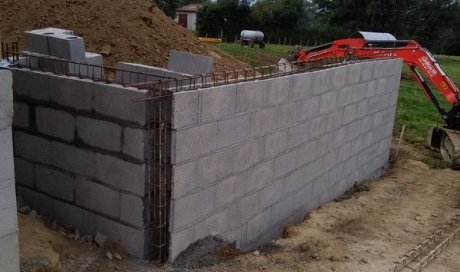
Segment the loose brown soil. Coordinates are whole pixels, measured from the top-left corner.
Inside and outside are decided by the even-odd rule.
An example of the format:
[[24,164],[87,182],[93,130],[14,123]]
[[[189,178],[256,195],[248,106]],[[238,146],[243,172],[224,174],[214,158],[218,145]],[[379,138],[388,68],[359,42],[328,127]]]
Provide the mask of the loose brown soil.
[[220,72],[244,68],[249,66],[215,47],[201,43],[192,33],[179,25],[153,5],[151,0],[57,0],[1,0],[0,5],[0,40],[7,41],[19,41],[20,47],[24,50],[24,31],[47,27],[56,27],[74,30],[77,35],[82,36],[85,40],[88,51],[101,53],[105,55],[105,65],[112,66],[119,61],[127,61],[162,67],[167,67],[169,51],[172,49],[211,56],[215,58],[215,71]]
[[[339,201],[325,205],[307,215],[304,222],[299,225],[287,228],[284,237],[274,241],[257,254],[253,252],[225,254],[223,259],[220,252],[216,253],[218,261],[193,271],[367,271],[388,271],[403,254],[421,242],[451,218],[460,212],[460,172],[447,169],[434,169],[423,162],[428,151],[406,145],[400,154],[399,160],[385,173],[384,177],[358,188]],[[47,251],[51,263],[60,263],[60,268],[54,267],[55,271],[107,272],[112,271],[182,271],[184,269],[168,266],[163,268],[129,259],[121,261],[104,258],[105,250],[99,250],[96,246],[74,241],[59,233],[43,226],[35,218],[20,216],[21,256],[22,263]],[[460,266],[460,240],[456,240],[440,257],[427,267],[425,271],[457,271]],[[61,267],[70,267],[77,267],[82,264],[78,270],[65,270]]]

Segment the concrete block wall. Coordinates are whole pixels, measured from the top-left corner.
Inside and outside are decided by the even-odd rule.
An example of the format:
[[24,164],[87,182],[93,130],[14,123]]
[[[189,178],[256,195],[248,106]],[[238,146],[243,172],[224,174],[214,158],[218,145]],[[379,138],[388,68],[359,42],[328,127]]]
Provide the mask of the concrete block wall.
[[145,91],[113,84],[97,83],[90,80],[60,76],[17,68],[14,72],[14,147],[17,182],[17,192],[24,200],[41,214],[62,224],[75,227],[84,233],[93,234],[99,232],[119,243],[131,254],[138,257],[144,257],[145,246],[146,224],[144,220],[147,172],[145,143],[147,135],[147,107],[145,102],[134,103],[127,100],[146,96]]
[[172,194],[170,224],[170,259],[173,260],[192,243],[209,235],[215,235],[235,243],[238,247],[244,249],[260,244],[280,234],[287,224],[301,220],[307,212],[340,195],[355,183],[378,175],[388,160],[402,65],[401,60],[394,59],[351,64],[319,71],[184,92],[174,93],[173,104]]
[[0,69],[0,270],[6,272],[19,272],[19,266],[18,231],[17,212],[15,190],[14,163],[12,134],[13,104],[12,77],[12,72],[5,69]]

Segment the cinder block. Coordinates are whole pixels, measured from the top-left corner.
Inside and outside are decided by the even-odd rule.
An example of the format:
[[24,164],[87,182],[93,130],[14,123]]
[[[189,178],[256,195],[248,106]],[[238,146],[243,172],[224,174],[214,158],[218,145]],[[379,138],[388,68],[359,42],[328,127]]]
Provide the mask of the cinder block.
[[385,93],[388,92],[389,88],[388,87],[389,83],[389,79],[385,78],[380,78],[382,79],[377,80],[377,86],[375,95],[380,95]]
[[267,231],[270,227],[270,209],[266,209],[266,210],[260,213],[248,222],[247,237],[247,241],[250,243],[256,240]]
[[349,122],[355,121],[357,112],[357,106],[356,104],[352,104],[350,105],[349,105],[345,108],[343,118],[344,118],[343,122],[345,125],[351,123]]
[[312,192],[313,182],[308,182],[310,183],[307,183],[296,191],[292,198],[292,209],[294,210],[298,210],[302,211],[301,214],[302,218],[305,214],[305,212],[312,210],[309,206],[312,202],[314,198]]
[[0,130],[0,151],[1,149],[0,156],[0,181],[12,179],[14,178],[14,165],[13,150],[12,131],[11,127],[7,129]]
[[274,204],[271,209],[270,222],[270,226],[281,224],[285,226],[287,225],[288,218],[291,217],[293,210],[293,198],[291,197],[287,197],[283,199]]
[[46,73],[41,72],[22,69],[15,69],[13,72],[13,90],[15,96],[23,96],[32,98],[32,99],[44,102],[48,102],[50,98],[50,80],[52,76]]
[[140,196],[144,196],[145,194],[146,171],[145,164],[135,164],[110,156],[97,153],[95,155],[95,177],[102,182],[113,186],[122,190],[128,191]]
[[201,115],[200,119],[202,122],[207,121],[220,119],[228,117],[235,113],[236,99],[236,85],[228,85],[226,86],[221,86],[207,89],[203,89],[200,93],[201,101],[200,105],[201,109]]
[[298,113],[303,109],[304,104],[303,101],[294,101],[296,102],[292,102],[285,104],[280,105],[278,109],[278,121],[277,128],[282,128],[287,127],[296,123],[301,120],[302,116]]
[[58,142],[52,142],[50,146],[50,159],[52,160],[52,164],[57,167],[71,172],[83,176],[90,177],[94,176],[94,152],[86,150],[69,145]]
[[2,269],[2,271],[9,272],[15,272],[20,271],[19,266],[19,252],[18,235],[16,232],[7,236],[0,238],[0,266]]
[[317,197],[325,192],[330,189],[332,185],[329,181],[329,173],[325,173],[318,177],[313,180],[313,186],[312,190],[313,196],[315,196]]
[[288,148],[292,148],[300,145],[304,143],[309,140],[309,123],[305,122],[289,128],[288,131],[287,144]]
[[96,217],[94,213],[70,204],[54,199],[53,201],[54,219],[60,224],[66,226],[70,226],[74,227],[82,233],[92,235],[96,234],[96,225],[94,224]]
[[362,100],[362,101],[358,103],[357,108],[357,118],[359,118],[363,117],[367,115],[369,111],[369,104],[367,100]]
[[272,133],[268,135],[266,135],[265,140],[265,158],[272,158],[283,152],[287,148],[288,138],[288,129],[283,129],[285,130],[279,130]]
[[358,120],[353,122],[347,126],[347,131],[345,140],[348,141],[353,139],[359,136],[361,132],[361,125],[362,121],[360,120]]
[[266,101],[266,105],[269,106],[273,106],[283,104],[287,102],[289,98],[290,87],[290,83],[291,83],[290,77],[286,76],[282,77],[270,79],[267,80],[268,88],[267,90],[266,88],[266,96],[267,94]]
[[323,156],[335,148],[334,143],[334,133],[324,134],[321,138],[320,137],[317,141],[318,146],[317,151],[317,156]]
[[[283,179],[283,183],[282,194],[284,196],[288,195],[298,190],[304,186],[309,183],[311,183],[310,175],[306,173],[306,167],[305,167],[298,169],[291,173]],[[281,190],[280,193],[281,195]]]
[[172,116],[173,124],[173,128],[179,128],[184,126],[193,125],[198,122],[199,96],[199,91],[189,91],[187,92],[181,92],[173,94],[173,118]]
[[103,80],[104,78],[103,58],[101,54],[88,52],[85,52],[85,57],[82,59],[73,60],[74,63],[69,63],[67,67],[68,74],[74,75],[78,77],[88,77],[92,79],[99,80]]
[[197,163],[197,185],[201,187],[205,187],[219,179],[225,177],[229,175],[233,172],[233,164],[234,148],[227,148],[211,154],[205,157],[199,159]]
[[375,61],[369,61],[361,64],[362,68],[361,75],[361,81],[368,81],[372,79],[373,77],[373,73],[375,65]]
[[195,240],[199,240],[208,236],[220,236],[224,233],[226,233],[229,229],[230,211],[231,210],[227,208],[217,212],[202,221],[195,224]]
[[342,110],[336,110],[328,115],[327,118],[327,125],[326,132],[329,133],[334,131],[338,129],[342,126],[342,121],[344,117],[344,111]]
[[17,186],[17,195],[24,199],[24,203],[36,210],[38,214],[42,215],[48,218],[54,218],[53,199],[45,195],[21,186]]
[[50,142],[42,138],[25,133],[17,131],[14,134],[14,149],[15,155],[26,159],[31,161],[38,162],[46,164],[50,164],[52,159],[50,155]]
[[282,155],[281,155],[275,159],[274,170],[274,176],[275,178],[280,177],[290,172],[296,168],[297,150],[293,150],[289,152]]
[[367,98],[374,97],[376,92],[377,85],[377,81],[375,80],[371,80],[373,81],[369,81],[367,85],[365,97]]
[[76,120],[76,124],[77,134],[78,139],[91,146],[116,152],[121,152],[121,128],[118,124],[106,121],[100,120],[77,116]]
[[251,136],[255,137],[256,136],[262,136],[276,129],[277,125],[278,111],[278,107],[270,107],[272,108],[267,108],[253,113],[251,123]]
[[96,216],[95,224],[96,226],[96,231],[107,236],[110,240],[121,245],[124,250],[128,253],[138,258],[146,258],[144,251],[146,246],[145,234],[145,230],[141,230],[124,225],[110,219],[97,215]]
[[36,165],[35,168],[35,180],[37,189],[54,197],[62,199],[73,202],[74,198],[74,179],[73,177],[47,167]]
[[63,59],[72,60],[84,59],[86,50],[85,49],[85,44],[83,38],[77,36],[66,34],[59,33],[59,34],[48,35],[49,55],[59,58]]
[[298,74],[295,74],[291,76],[291,92],[289,100],[292,101],[304,100],[309,98],[312,96],[313,92],[313,77],[312,73],[302,73]]
[[215,189],[215,197],[214,201],[215,205],[215,208],[219,208],[232,203],[247,192],[247,172],[242,173],[237,175],[234,175],[216,184]]
[[49,85],[50,97],[51,101],[62,106],[69,107],[76,110],[80,110],[89,111],[92,109],[93,101],[94,90],[95,86],[93,81],[86,79],[81,79],[73,77],[56,76],[54,75],[49,77],[50,81]]
[[133,102],[129,100],[139,98],[145,98],[147,95],[147,90],[140,90],[128,87],[124,88],[120,85],[112,84],[94,83],[94,108],[95,112],[114,118],[131,122],[142,126],[147,123],[147,102]]
[[318,95],[323,93],[329,90],[329,87],[331,83],[330,76],[330,72],[327,70],[320,70],[322,71],[317,71],[312,73],[313,79],[313,91],[314,95]]
[[259,191],[251,194],[244,197],[237,202],[231,206],[230,217],[230,229],[235,227],[240,226],[244,223],[248,222],[250,218],[254,217],[259,211]]
[[0,92],[0,130],[11,126],[13,117],[13,91],[12,87],[13,81],[12,72],[8,70],[2,69],[4,70],[0,70],[0,87],[1,85]]
[[192,223],[196,222],[212,212],[213,211],[214,193],[214,187],[209,187],[179,199],[175,199],[171,201],[172,205],[172,210],[174,211],[171,216],[172,220],[170,222],[170,231],[175,232],[180,229]]
[[226,241],[235,245],[235,248],[240,249],[241,247],[242,235],[242,231],[243,227],[238,227],[220,235],[220,237]]
[[144,129],[136,129],[125,127],[123,130],[123,138],[122,151],[123,153],[139,160],[143,160],[149,156],[148,152],[149,152],[150,148],[149,143],[149,138],[148,131]]
[[127,195],[129,194],[120,193],[120,219],[124,222],[135,227],[140,228],[144,227],[144,203],[143,199],[137,196]]
[[386,76],[388,71],[387,72],[388,66],[388,61],[386,60],[382,60],[380,61],[376,61],[375,64],[374,69],[374,73],[373,78],[375,79],[379,79]]
[[336,91],[341,89],[345,86],[347,85],[347,79],[348,73],[351,68],[349,65],[344,65],[346,66],[341,66],[333,68],[330,70],[332,80],[331,85],[331,90],[332,90]]
[[86,208],[90,210],[95,211],[114,218],[118,218],[120,213],[120,193],[109,188],[88,180],[77,178],[75,181],[75,200],[77,204]]
[[177,165],[173,165],[172,184],[172,199],[178,199],[184,196],[193,191],[197,188],[197,161],[193,161],[185,164]]
[[367,90],[367,83],[359,83],[359,84],[352,86],[353,98],[353,103],[358,102],[365,98],[365,97]]
[[357,64],[351,64],[349,69],[348,78],[348,85],[353,85],[361,81],[361,75],[363,67],[360,63]]
[[322,95],[321,94],[320,103],[320,114],[325,114],[329,113],[334,110],[337,109],[338,98],[336,92],[328,92]]
[[299,120],[311,120],[319,116],[320,112],[320,96],[316,96],[303,101],[301,109],[299,113]]
[[214,59],[212,57],[184,52],[173,50],[171,50],[169,54],[168,64],[167,68],[170,70],[182,73],[197,75],[198,74],[205,74],[213,72]]
[[0,216],[1,220],[0,231],[0,238],[17,232],[18,228],[17,214],[17,210],[15,194],[15,187],[14,178],[9,180],[0,182]]
[[309,123],[310,127],[309,128],[309,138],[311,139],[315,139],[323,135],[326,131],[327,126],[327,122],[326,115],[323,115],[313,120]]
[[206,154],[216,149],[217,145],[217,122],[212,123],[208,123],[204,125],[199,126],[181,130],[177,130],[175,133],[176,144],[175,149],[175,156],[173,159],[173,165],[196,157],[200,155]]
[[20,103],[18,102],[14,102],[14,112],[13,125],[17,127],[24,128],[28,128],[30,124],[29,123],[29,108],[27,104]]
[[319,156],[318,151],[318,145],[319,141],[317,140],[305,144],[298,148],[297,152],[296,163],[297,167],[300,167],[307,164]]
[[241,145],[235,149],[234,162],[234,172],[237,172],[245,170],[251,167],[260,161],[264,158],[264,138],[259,138],[259,139],[246,142]]
[[271,206],[283,197],[283,188],[284,180],[280,179],[267,186],[260,191],[260,207],[261,209],[265,209],[267,207]]
[[256,81],[251,81],[239,83],[236,84],[237,88],[236,103],[236,112],[251,112],[256,111],[261,109],[265,106],[266,102],[266,97],[268,86],[268,81],[264,80],[254,80]]
[[75,138],[75,117],[67,112],[44,107],[35,107],[36,119],[36,127],[39,132],[49,136],[58,138],[62,139],[66,141],[73,142]]
[[220,121],[218,121],[218,132],[217,147],[224,147],[238,143],[249,138],[251,130],[251,113],[245,113],[247,114],[238,115],[234,117]]
[[343,163],[339,163],[333,167],[331,167],[329,179],[330,184],[334,185],[339,183],[344,177],[344,165]]
[[352,103],[353,103],[353,91],[352,87],[348,86],[345,87],[339,91],[338,96],[338,106],[346,106]]
[[34,187],[34,165],[31,163],[25,160],[19,158],[15,158],[14,160],[15,178],[16,183],[32,188]]
[[191,226],[183,230],[177,232],[171,233],[171,240],[169,248],[169,258],[170,262],[173,262],[181,252],[187,249],[189,245],[191,245],[194,241],[195,243],[195,226]]
[[[191,74],[177,72],[162,68],[144,65],[143,64],[123,62],[117,62],[117,69],[115,77],[115,82],[122,84],[132,84],[137,83],[152,82],[160,80],[168,80],[172,78],[180,78],[189,77]],[[170,88],[171,87],[175,86],[175,82],[168,82]]]
[[268,160],[270,161],[265,161],[258,164],[252,168],[249,169],[247,179],[248,187],[247,191],[250,192],[259,190],[263,188],[265,184],[267,184],[273,179],[274,167],[274,160]]
[[51,35],[62,34],[73,35],[74,33],[73,31],[64,29],[54,28],[48,28],[38,29],[34,30],[25,32],[26,36],[26,43],[28,50],[32,52],[37,53],[48,55],[50,54],[49,49],[48,37]]

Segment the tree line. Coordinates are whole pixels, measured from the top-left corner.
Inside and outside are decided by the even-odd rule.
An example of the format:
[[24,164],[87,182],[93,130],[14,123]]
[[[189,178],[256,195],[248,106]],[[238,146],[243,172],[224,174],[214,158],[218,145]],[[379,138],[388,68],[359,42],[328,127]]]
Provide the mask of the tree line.
[[459,0],[293,0],[201,0],[167,0],[169,4],[175,3],[179,6],[198,2],[202,4],[197,17],[197,27],[198,35],[214,37],[227,37],[230,41],[244,29],[257,29],[263,31],[267,37],[287,37],[297,43],[301,41],[332,41],[336,39],[347,37],[356,31],[388,32],[394,35],[399,39],[415,39],[434,53],[443,54],[460,55],[460,9]]

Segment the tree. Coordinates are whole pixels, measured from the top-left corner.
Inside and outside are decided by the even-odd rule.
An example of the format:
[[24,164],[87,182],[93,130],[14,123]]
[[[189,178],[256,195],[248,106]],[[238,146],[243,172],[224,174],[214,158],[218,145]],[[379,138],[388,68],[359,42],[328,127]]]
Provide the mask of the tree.
[[154,4],[155,4],[168,16],[172,18],[175,18],[176,14],[176,11],[179,6],[179,4],[178,0],[154,0]]

